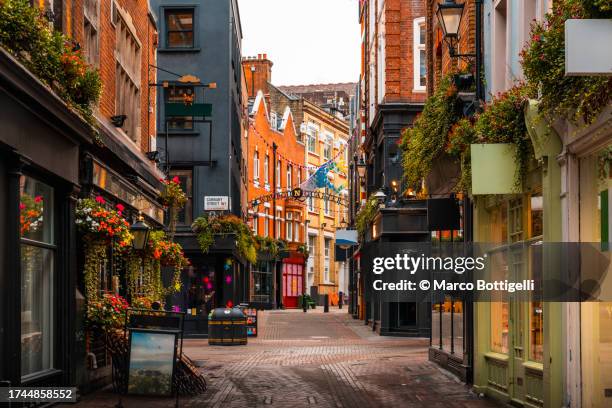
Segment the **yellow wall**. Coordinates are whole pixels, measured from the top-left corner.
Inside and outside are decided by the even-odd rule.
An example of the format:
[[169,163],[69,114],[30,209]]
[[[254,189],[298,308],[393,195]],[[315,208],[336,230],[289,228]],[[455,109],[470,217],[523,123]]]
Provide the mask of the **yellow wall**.
[[[330,212],[328,216],[324,212],[324,199],[313,199],[314,210],[307,213],[309,235],[315,234],[315,250],[309,255],[314,258],[314,276],[313,285],[318,286],[320,294],[336,294],[338,290],[339,278],[338,274],[341,264],[334,262],[335,232],[336,228],[341,228],[340,224],[342,220],[348,221],[347,208],[334,202],[330,202]],[[346,122],[334,117],[319,108],[306,106],[304,110],[304,124],[313,123],[319,126],[319,137],[316,143],[315,153],[308,152],[307,138],[303,133],[306,157],[305,162],[309,165],[316,167],[323,165],[327,161],[323,156],[324,146],[324,137],[327,131],[333,136],[332,153],[332,158],[338,154],[340,150],[346,149],[346,143],[348,139],[348,126]],[[324,281],[324,265],[325,261],[324,244],[326,237],[331,238],[329,257],[329,282]],[[344,186],[348,189],[348,181],[345,174],[333,172],[333,186]],[[336,163],[344,163],[344,169],[346,172],[346,163],[343,158],[345,154],[341,154]]]

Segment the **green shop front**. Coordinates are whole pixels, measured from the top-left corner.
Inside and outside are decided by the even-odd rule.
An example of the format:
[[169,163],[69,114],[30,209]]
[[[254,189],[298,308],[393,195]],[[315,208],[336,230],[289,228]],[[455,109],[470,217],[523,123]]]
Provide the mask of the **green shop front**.
[[[542,131],[528,121],[529,134],[533,153],[525,164],[524,175],[520,187],[515,180],[517,161],[513,159],[516,146],[507,144],[471,145],[472,191],[474,202],[474,242],[486,243],[490,260],[489,273],[514,281],[525,279],[539,279],[543,270],[554,260],[548,259],[539,248],[543,242],[561,242],[560,167],[555,159],[561,150],[561,142],[557,134]],[[474,302],[474,387],[476,391],[503,402],[526,407],[562,407],[563,378],[565,357],[562,348],[564,333],[561,303],[519,299],[512,294],[504,294],[486,301]]]

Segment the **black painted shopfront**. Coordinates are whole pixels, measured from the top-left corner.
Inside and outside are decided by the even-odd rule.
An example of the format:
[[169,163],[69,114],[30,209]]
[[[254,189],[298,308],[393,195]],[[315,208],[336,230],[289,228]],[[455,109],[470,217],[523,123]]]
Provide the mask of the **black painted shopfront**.
[[[78,198],[102,196],[108,205],[122,204],[125,208],[124,217],[133,222],[139,213],[143,214],[149,227],[163,228],[164,211],[157,201],[162,173],[139,151],[122,140],[123,135],[101,118],[96,131],[71,110],[11,56],[0,49],[0,383],[6,385],[46,385],[79,386],[83,391],[109,382],[110,371],[108,355],[93,353],[84,324],[85,304],[82,273],[82,245],[75,223],[75,210]],[[118,277],[114,262],[110,262],[99,273]],[[107,279],[108,287],[98,289],[111,291],[116,290]],[[100,142],[93,141],[95,133]]]
[[78,192],[79,145],[91,143],[90,128],[44,86],[9,55],[0,49],[0,166],[0,300],[0,380],[15,385],[67,385],[75,383],[75,296],[77,271],[76,262],[76,233],[74,225],[74,209]]

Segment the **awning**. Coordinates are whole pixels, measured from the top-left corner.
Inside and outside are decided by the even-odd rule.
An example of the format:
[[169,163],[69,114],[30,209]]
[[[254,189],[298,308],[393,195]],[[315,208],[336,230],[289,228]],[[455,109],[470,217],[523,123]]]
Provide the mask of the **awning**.
[[338,229],[336,232],[335,241],[336,245],[341,246],[353,246],[358,244],[358,235],[356,230]]

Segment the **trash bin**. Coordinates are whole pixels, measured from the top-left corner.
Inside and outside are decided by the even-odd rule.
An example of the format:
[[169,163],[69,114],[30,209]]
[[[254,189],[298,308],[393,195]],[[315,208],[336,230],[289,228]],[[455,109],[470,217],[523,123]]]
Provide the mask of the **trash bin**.
[[216,308],[211,313],[209,317],[209,322],[208,341],[209,345],[246,345],[247,341],[246,318],[243,312],[237,308]]

